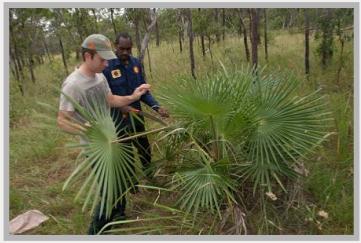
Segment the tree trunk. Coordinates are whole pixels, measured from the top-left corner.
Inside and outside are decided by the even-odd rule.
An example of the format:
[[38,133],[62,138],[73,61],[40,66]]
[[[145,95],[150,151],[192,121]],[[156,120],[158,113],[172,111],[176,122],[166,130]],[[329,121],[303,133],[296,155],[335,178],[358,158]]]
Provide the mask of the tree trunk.
[[52,59],[50,54],[49,51],[45,38],[44,36],[43,41],[44,49],[46,54],[48,58],[50,63],[52,62]]
[[322,52],[322,67],[325,69],[329,62],[332,58],[333,54],[332,43],[333,45],[333,33],[334,25],[332,19],[333,18],[331,9],[325,9],[325,16],[323,20],[322,21],[322,44],[321,48]]
[[310,72],[309,57],[309,27],[310,29],[309,22],[309,14],[308,9],[305,9],[304,12],[305,30],[305,65],[305,73],[307,77],[308,80]]
[[340,56],[340,63],[337,73],[337,85],[339,86],[340,81],[340,77],[341,71],[343,67],[343,60],[344,44],[344,39],[340,38],[341,47]]
[[[219,9],[215,8],[215,18],[216,26],[218,26],[219,20]],[[220,41],[219,29],[217,27],[216,32],[215,34],[217,43]]]
[[[158,21],[157,19],[155,24],[156,38],[156,46],[159,47],[160,43],[160,37],[159,30]],[[154,7],[153,12],[154,10],[154,15],[156,15],[156,10]]]
[[28,56],[29,54],[28,61],[28,66],[32,82],[35,84],[36,80],[34,72],[34,61],[33,56],[30,50],[29,49]]
[[140,32],[139,19],[137,15],[134,23],[135,25],[135,35],[136,45],[138,53],[138,56],[142,55],[141,54],[141,36]]
[[16,47],[15,50],[15,61],[16,61],[19,72],[19,76],[21,80],[22,84],[23,83],[25,79],[23,69],[24,64],[23,66],[21,62],[21,57],[20,57],[18,52]]
[[258,62],[258,37],[257,39],[258,33],[258,22],[259,18],[258,13],[258,9],[254,9],[254,8],[250,10],[251,14],[251,24],[252,28],[251,29],[252,35],[251,39],[252,49],[252,60],[253,70],[257,70]]
[[15,78],[17,82],[17,85],[22,96],[24,96],[23,81],[20,76],[20,73],[16,56],[15,51],[10,50],[11,59],[12,59],[14,67],[13,71],[14,73]]
[[23,66],[21,63],[21,59],[20,52],[19,52],[16,40],[12,32],[11,34],[11,40],[14,45],[14,56],[13,60],[17,70],[18,76],[18,86],[23,96],[24,94],[24,86],[23,84],[25,79],[23,69],[24,64]]
[[204,36],[205,35],[201,34],[201,43],[202,55],[204,59],[205,57],[205,53],[206,55],[205,50]]
[[58,34],[60,48],[62,56],[62,59],[66,74],[67,75],[69,74],[67,65],[66,60],[64,49],[61,37]]
[[44,64],[44,60],[42,55],[40,54],[41,55],[37,55],[36,58],[37,61],[39,65],[40,65]]
[[267,9],[264,9],[264,40],[265,54],[265,58],[267,62],[268,60],[268,48],[267,44],[268,46],[267,31]]
[[149,13],[151,21],[147,27],[146,28],[146,32],[143,39],[141,44],[140,47],[140,53],[139,58],[141,62],[142,64],[144,59],[146,48],[147,50],[149,42],[150,38],[150,35],[154,28],[156,24],[156,20],[157,21],[155,13],[150,9],[149,8]]
[[193,42],[193,38],[192,21],[192,16],[191,9],[187,9],[188,28],[189,43],[190,59],[191,69],[191,73],[194,79],[196,79],[195,70],[195,61],[194,57]]
[[212,62],[213,64],[213,57],[211,47],[211,36],[209,35],[207,35],[208,39],[208,50],[209,50]]
[[[10,56],[11,60],[10,61],[10,66],[12,69],[13,74],[16,80],[19,80],[19,74],[17,65],[15,59],[16,61],[15,57],[14,52],[12,48],[10,48]],[[13,65],[11,65],[12,62]]]
[[293,16],[291,12],[289,13],[290,17],[289,19],[290,19],[287,27],[289,28],[287,29],[290,29],[293,23]]
[[117,36],[117,32],[118,34],[116,26],[114,19],[114,9],[112,8],[110,8],[110,13],[111,21],[113,28],[113,29],[115,36]]
[[223,7],[222,12],[222,38],[224,42],[225,38],[225,27],[226,29],[225,22],[226,22],[225,19],[225,10]]
[[239,12],[240,24],[242,27],[243,32],[243,36],[245,51],[247,63],[248,62],[250,61],[250,53],[248,45],[247,34],[246,26],[245,25],[242,18],[242,11],[240,8]]
[[283,22],[282,27],[283,31],[286,27],[287,21],[288,16],[287,18],[287,15],[286,15]]
[[182,47],[182,33],[181,29],[178,33],[179,42],[180,52],[182,53],[183,48]]
[[147,46],[147,52],[148,60],[149,68],[149,72],[152,73],[151,61],[149,49]]
[[[152,10],[153,9],[149,9],[149,14],[151,21],[151,22],[146,28],[146,32],[143,39],[141,44],[140,45],[139,56],[139,60],[142,66],[142,72],[144,80],[146,81],[146,74],[144,70],[144,60],[145,52],[148,47],[149,42],[150,38],[150,35],[154,28],[156,23],[156,16]],[[139,35],[138,34],[139,41],[140,43],[140,33],[138,33]],[[139,24],[138,26],[138,32],[139,30]]]

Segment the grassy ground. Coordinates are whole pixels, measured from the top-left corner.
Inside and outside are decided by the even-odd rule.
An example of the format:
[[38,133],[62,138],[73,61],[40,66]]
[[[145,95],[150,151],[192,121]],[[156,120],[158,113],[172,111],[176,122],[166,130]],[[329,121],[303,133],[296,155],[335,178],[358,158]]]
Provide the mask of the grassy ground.
[[[346,64],[340,72],[340,81],[336,81],[339,64],[339,49],[336,50],[333,61],[327,69],[322,69],[315,50],[317,42],[311,40],[311,76],[307,81],[303,73],[304,64],[303,35],[280,32],[273,32],[270,39],[268,63],[264,58],[263,47],[259,47],[259,58],[261,67],[266,65],[267,70],[291,70],[302,83],[301,93],[321,87],[323,93],[327,95],[329,110],[333,112],[334,120],[328,129],[336,133],[304,163],[309,173],[302,181],[304,190],[299,194],[300,206],[293,208],[282,215],[274,218],[274,228],[269,231],[275,234],[353,234],[353,77],[353,45],[347,42],[344,55]],[[90,218],[89,211],[81,212],[81,203],[73,203],[76,187],[62,193],[63,183],[75,167],[74,162],[78,152],[67,149],[64,145],[76,139],[59,131],[56,127],[55,121],[47,121],[48,126],[43,126],[44,118],[35,115],[44,110],[35,102],[40,101],[50,103],[56,107],[58,102],[58,93],[50,88],[54,85],[59,87],[65,76],[60,58],[56,57],[55,62],[36,67],[36,84],[28,82],[25,87],[26,93],[24,97],[19,94],[15,81],[11,79],[10,108],[10,218],[31,209],[37,209],[49,216],[50,220],[26,234],[86,234]],[[167,81],[176,84],[177,78],[183,75],[190,75],[190,67],[187,51],[180,52],[176,41],[172,43],[163,43],[158,48],[152,43],[150,47],[151,73],[147,56],[145,62],[149,82],[153,85],[153,91],[157,97],[157,88]],[[225,42],[212,45],[213,61],[210,57],[210,51],[203,59],[197,39],[195,43],[196,67],[196,75],[201,76],[220,69],[219,60],[229,69],[248,65],[244,54],[243,43],[239,37],[228,37]],[[153,203],[171,205],[174,200],[173,195],[156,191],[142,189],[141,194],[131,195],[127,208],[128,219],[156,217],[155,215],[168,215],[169,211],[155,207]],[[206,214],[200,222],[200,227],[189,230],[176,228],[176,221],[156,222],[161,226],[158,230],[149,232],[144,229],[143,233],[164,234],[181,233],[185,234],[210,233],[225,233],[211,227],[213,220]],[[249,234],[258,234],[260,227],[257,223],[257,212],[252,215],[247,215]],[[327,220],[316,215],[321,209],[328,213]],[[77,63],[72,57],[69,61],[70,71]],[[120,233],[133,233],[141,231],[128,230]],[[155,159],[159,158],[159,153],[154,149]],[[148,122],[148,127],[153,125]]]

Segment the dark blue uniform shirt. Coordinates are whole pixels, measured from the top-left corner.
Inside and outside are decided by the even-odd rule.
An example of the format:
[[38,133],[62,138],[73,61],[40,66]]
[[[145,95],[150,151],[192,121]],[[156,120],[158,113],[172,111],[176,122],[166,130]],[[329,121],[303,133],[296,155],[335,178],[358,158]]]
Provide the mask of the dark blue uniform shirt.
[[[140,61],[134,57],[130,57],[129,62],[127,66],[123,65],[118,58],[114,59],[108,61],[108,67],[105,68],[103,72],[106,78],[108,83],[111,90],[114,95],[126,96],[132,94],[136,88],[145,83],[142,73]],[[141,99],[129,105],[135,108],[141,110],[141,105],[140,101],[144,102],[146,104],[154,109],[158,108],[159,104],[149,92],[148,92],[141,96]],[[112,113],[117,125],[121,121],[122,115],[120,110],[116,108],[112,109]]]

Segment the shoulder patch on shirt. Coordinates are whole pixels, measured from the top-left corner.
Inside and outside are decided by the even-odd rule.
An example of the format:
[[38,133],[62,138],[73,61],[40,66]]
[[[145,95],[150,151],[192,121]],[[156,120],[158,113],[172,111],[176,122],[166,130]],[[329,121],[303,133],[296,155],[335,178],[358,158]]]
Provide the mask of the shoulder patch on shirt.
[[112,77],[113,78],[117,78],[121,77],[121,73],[119,69],[116,69],[111,71]]
[[134,66],[133,69],[134,73],[138,74],[139,72],[139,67],[138,66]]

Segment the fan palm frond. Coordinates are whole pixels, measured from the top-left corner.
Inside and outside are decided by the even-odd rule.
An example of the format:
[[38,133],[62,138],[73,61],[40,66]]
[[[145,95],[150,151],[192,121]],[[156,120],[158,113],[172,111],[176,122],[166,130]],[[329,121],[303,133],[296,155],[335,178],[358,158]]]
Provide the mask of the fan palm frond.
[[231,73],[226,72],[215,75],[211,75],[206,79],[200,80],[182,79],[179,86],[165,87],[163,98],[164,102],[171,108],[172,114],[181,121],[181,126],[185,127],[194,137],[198,141],[205,145],[207,152],[212,155],[211,150],[215,151],[216,156],[212,156],[215,162],[225,157],[231,157],[230,152],[237,154],[234,156],[242,165],[238,175],[253,182],[255,190],[262,185],[267,185],[270,190],[272,182],[276,182],[283,188],[281,181],[283,177],[293,178],[297,175],[292,168],[292,163],[311,152],[327,135],[326,127],[329,120],[329,113],[325,111],[325,103],[323,97],[316,92],[302,97],[297,96],[298,82],[290,74],[274,73],[267,75],[260,71],[257,76],[252,74],[252,69],[245,69]]
[[136,164],[132,156],[133,150],[132,146],[127,143],[113,142],[117,140],[117,129],[114,124],[104,97],[89,99],[82,99],[83,106],[70,97],[64,94],[73,104],[82,117],[86,119],[90,126],[83,136],[87,143],[74,146],[84,149],[80,158],[84,160],[79,164],[71,175],[64,184],[63,191],[69,186],[72,181],[84,175],[87,175],[75,199],[79,199],[85,192],[85,199],[83,211],[91,200],[93,200],[92,212],[93,211],[100,195],[101,208],[100,206],[100,215],[105,211],[106,217],[110,217],[112,209],[115,204],[121,197],[125,196],[125,192],[131,187],[134,187],[134,183],[137,178],[135,171]]
[[217,212],[221,219],[220,208],[220,204],[225,200],[228,202],[235,201],[233,194],[236,190],[235,185],[236,182],[230,177],[229,172],[228,163],[223,161],[212,161],[212,158],[194,139],[187,154],[184,166],[176,172],[171,183],[173,184],[173,190],[181,191],[181,195],[177,202],[181,209],[186,211],[188,213],[192,212],[195,217],[202,210],[208,209],[212,213]]
[[248,159],[252,162],[245,172],[244,177],[252,176],[255,185],[254,190],[261,185],[267,185],[270,191],[271,177],[284,189],[280,179],[281,176],[291,177],[295,177],[296,173],[291,168],[291,164],[295,162],[301,157],[305,158],[306,154],[311,152],[327,134],[326,128],[329,120],[330,120],[329,113],[325,111],[325,102],[324,97],[317,96],[317,91],[304,97],[298,97],[294,95],[298,84],[293,80],[289,80],[274,82],[274,79],[265,77],[261,82],[263,88],[255,92],[249,97],[254,105],[253,114],[253,121],[245,146],[248,152]]

